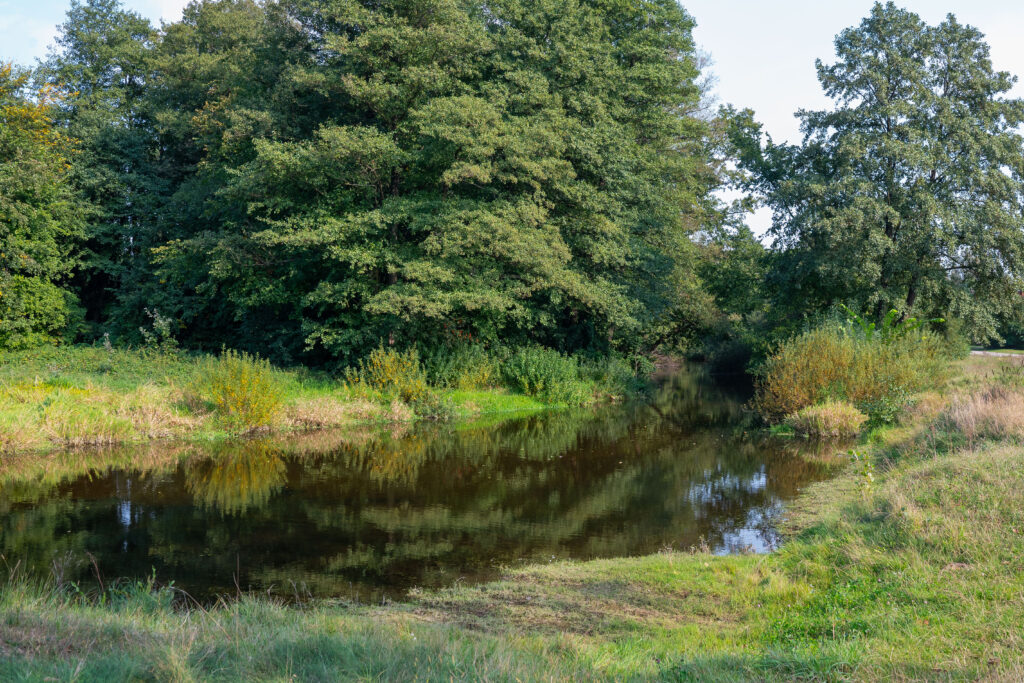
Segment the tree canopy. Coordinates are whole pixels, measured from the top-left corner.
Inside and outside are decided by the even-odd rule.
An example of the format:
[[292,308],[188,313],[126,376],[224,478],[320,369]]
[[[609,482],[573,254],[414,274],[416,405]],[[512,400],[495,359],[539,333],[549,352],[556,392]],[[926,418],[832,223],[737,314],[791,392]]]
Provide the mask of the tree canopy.
[[651,344],[650,328],[676,308],[678,290],[696,282],[692,233],[717,214],[711,191],[717,184],[706,122],[696,114],[701,95],[690,16],[672,0],[568,0],[473,2],[457,0],[279,0],[208,0],[187,6],[182,20],[157,31],[113,0],[75,0],[52,56],[40,73],[69,94],[62,120],[84,149],[75,166],[79,186],[98,211],[90,225],[86,263],[79,271],[91,318],[130,336],[149,307],[176,318],[185,342],[198,347],[240,346],[284,360],[349,360],[380,343],[408,345],[422,340],[539,343],[563,349],[634,349]]
[[1024,118],[1024,102],[1004,96],[1016,80],[1009,73],[994,71],[982,33],[951,16],[935,27],[891,3],[876,5],[861,24],[837,36],[835,64],[817,63],[819,82],[836,107],[823,111],[799,111],[805,140],[794,146],[759,140],[760,131],[749,112],[736,116],[733,132],[744,168],[751,173],[749,184],[774,211],[773,234],[780,252],[775,273],[779,296],[810,312],[840,303],[881,316],[894,307],[903,314],[949,315],[965,320],[976,339],[994,336],[998,317],[1019,310],[1024,247],[1022,205],[1024,191],[1024,140],[1018,130]]
[[[643,352],[727,341],[763,352],[773,340],[844,306],[881,318],[895,308],[902,316],[956,318],[979,341],[1023,319],[1024,103],[1007,95],[1016,78],[993,68],[983,34],[952,16],[934,26],[889,2],[837,37],[835,63],[817,62],[819,81],[835,105],[823,111],[799,111],[804,139],[780,145],[764,135],[751,110],[708,112],[708,79],[692,36],[694,19],[673,0],[195,0],[179,21],[156,28],[116,0],[72,0],[52,53],[31,75],[9,67],[0,83],[3,109],[0,204],[6,314],[0,347],[70,338],[140,343],[155,319],[188,349],[240,348],[284,363],[349,364],[376,346],[541,345],[569,352]],[[742,214],[756,200],[773,208],[772,244],[743,226]],[[747,196],[728,208],[717,191],[737,177]]]
[[30,84],[30,73],[15,69],[11,64],[0,64],[0,348],[24,348],[61,339],[69,330],[73,337],[76,318],[80,317],[75,295],[68,286],[68,279],[78,263],[78,241],[82,233],[84,208],[67,180],[71,142],[52,121],[57,95],[45,87],[36,91]]

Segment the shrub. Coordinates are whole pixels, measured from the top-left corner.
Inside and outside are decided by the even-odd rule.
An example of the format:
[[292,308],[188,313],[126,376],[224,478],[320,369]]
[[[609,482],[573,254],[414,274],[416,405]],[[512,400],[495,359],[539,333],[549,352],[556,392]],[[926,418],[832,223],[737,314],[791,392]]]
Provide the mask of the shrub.
[[581,377],[592,383],[596,392],[613,397],[621,397],[639,393],[646,387],[647,381],[654,372],[654,364],[649,358],[638,356],[628,358],[617,355],[609,355],[581,361],[579,364]]
[[853,334],[843,326],[831,325],[814,329],[785,341],[767,360],[761,370],[754,405],[767,420],[776,422],[804,408],[830,399],[848,401],[877,422],[891,421],[905,406],[910,395],[942,380],[948,370],[948,359],[944,352],[942,341],[934,334],[919,331],[886,339]]
[[415,404],[424,400],[431,392],[417,351],[413,348],[403,352],[381,347],[371,352],[368,356],[360,360],[357,368],[350,368],[346,373],[346,378],[349,383],[357,386],[362,385],[382,393],[388,397],[397,397],[408,404]]
[[278,414],[282,401],[282,386],[276,372],[267,360],[229,349],[223,351],[217,359],[206,359],[199,364],[198,375],[186,391],[186,397],[192,402],[204,402],[231,425],[253,429],[270,425]]
[[520,349],[515,352],[502,368],[505,380],[509,387],[525,394],[538,397],[549,402],[571,405],[581,405],[592,399],[593,387],[581,379],[579,361],[575,358],[561,354],[554,350],[534,347]]
[[425,356],[423,365],[430,383],[435,386],[463,390],[483,389],[498,386],[501,382],[501,368],[498,354],[490,351],[480,345],[471,345],[453,348],[441,347]]
[[868,418],[854,406],[844,401],[828,401],[823,403],[803,408],[785,419],[785,423],[797,433],[814,437],[835,437],[848,438],[857,435]]

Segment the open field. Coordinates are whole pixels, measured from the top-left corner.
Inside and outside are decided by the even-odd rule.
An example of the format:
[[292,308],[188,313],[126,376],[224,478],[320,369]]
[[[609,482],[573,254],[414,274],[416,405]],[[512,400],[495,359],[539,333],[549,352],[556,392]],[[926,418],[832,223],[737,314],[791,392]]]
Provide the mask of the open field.
[[498,583],[411,594],[409,602],[375,606],[322,602],[290,608],[253,596],[209,608],[186,607],[188,600],[168,587],[114,586],[99,600],[17,578],[16,558],[6,558],[16,578],[0,594],[0,678],[7,680],[230,680],[258,678],[274,680],[442,680],[457,679],[524,680],[591,679],[746,680],[1021,679],[1024,666],[1024,454],[1019,423],[1008,423],[1001,405],[1019,398],[1016,372],[1002,359],[971,357],[945,393],[920,396],[915,413],[901,426],[869,435],[841,476],[810,488],[791,512],[789,541],[772,555],[714,557],[697,549],[668,551],[642,558],[552,564],[511,571]]

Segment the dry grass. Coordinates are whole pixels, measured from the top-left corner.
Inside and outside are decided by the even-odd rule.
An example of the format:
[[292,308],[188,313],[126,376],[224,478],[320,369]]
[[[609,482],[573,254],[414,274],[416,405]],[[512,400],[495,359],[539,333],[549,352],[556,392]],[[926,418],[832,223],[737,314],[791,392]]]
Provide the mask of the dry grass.
[[970,394],[953,398],[943,417],[946,423],[972,441],[981,438],[1004,439],[1018,439],[1024,436],[1024,392],[996,385],[979,390]]
[[867,416],[862,413],[850,403],[843,401],[827,401],[820,404],[806,407],[787,417],[785,422],[799,434],[815,437],[828,437],[849,438],[857,435],[867,420]]
[[357,422],[372,421],[382,419],[383,409],[378,405],[364,399],[341,400],[330,397],[319,397],[300,400],[287,407],[284,424],[288,427],[299,429],[321,429],[342,426]]

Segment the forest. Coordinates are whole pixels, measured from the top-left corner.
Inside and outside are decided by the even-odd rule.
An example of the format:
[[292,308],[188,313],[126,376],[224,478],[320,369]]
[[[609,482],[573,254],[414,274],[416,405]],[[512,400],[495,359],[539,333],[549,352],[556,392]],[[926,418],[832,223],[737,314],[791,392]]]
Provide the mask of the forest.
[[[568,355],[634,358],[674,352],[709,358],[734,369],[757,366],[779,342],[849,311],[880,324],[888,313],[923,320],[943,336],[982,344],[1018,338],[1024,247],[1024,103],[1006,96],[1016,77],[993,69],[983,34],[952,16],[934,26],[891,3],[875,5],[867,19],[837,37],[835,57],[817,62],[820,86],[835,104],[825,111],[799,111],[803,140],[781,145],[762,132],[755,112],[713,101],[705,61],[691,38],[695,20],[673,0],[394,0],[201,0],[190,4],[179,21],[156,27],[115,0],[73,0],[49,57],[30,68],[7,64],[0,71],[0,349],[76,344],[136,347],[163,342],[193,351],[239,350],[281,365],[340,371],[379,346],[431,355],[441,350],[547,348]],[[757,205],[770,207],[774,217],[767,235],[754,235],[743,220]]]

